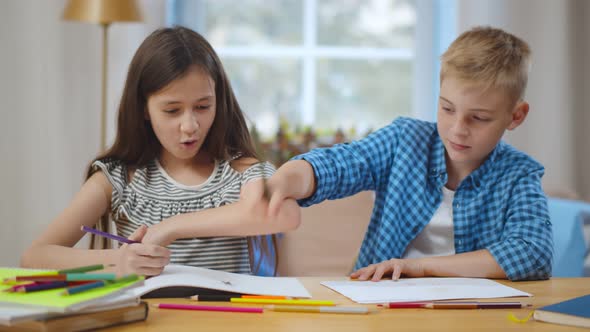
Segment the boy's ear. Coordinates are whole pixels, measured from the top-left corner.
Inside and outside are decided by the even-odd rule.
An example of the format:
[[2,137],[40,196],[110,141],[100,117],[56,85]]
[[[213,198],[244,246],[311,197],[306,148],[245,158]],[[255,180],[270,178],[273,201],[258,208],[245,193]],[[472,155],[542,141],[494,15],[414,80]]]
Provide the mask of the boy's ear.
[[515,107],[512,112],[512,120],[508,126],[507,128],[508,130],[512,130],[516,128],[521,124],[523,123],[529,111],[529,105],[528,103],[524,101],[519,101]]
[[148,121],[150,121],[150,118],[149,113],[147,107],[144,110],[144,119]]

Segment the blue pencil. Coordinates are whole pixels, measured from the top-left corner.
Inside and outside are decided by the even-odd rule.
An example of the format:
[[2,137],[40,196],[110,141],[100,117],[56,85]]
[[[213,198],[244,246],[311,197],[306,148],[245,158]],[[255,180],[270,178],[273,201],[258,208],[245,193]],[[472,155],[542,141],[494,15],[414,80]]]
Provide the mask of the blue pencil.
[[37,284],[25,285],[17,289],[16,288],[16,292],[23,292],[27,293],[32,292],[44,290],[48,290],[58,288],[67,287],[68,285],[67,281],[57,281],[53,282],[50,282]]
[[108,233],[101,231],[85,226],[81,226],[81,230],[85,232],[91,233],[96,235],[104,237],[115,240],[119,242],[130,244],[135,243],[141,243],[137,241],[130,240],[124,237]]
[[108,282],[104,280],[102,280],[94,282],[85,284],[79,286],[69,287],[63,292],[62,291],[62,295],[71,295],[86,291],[87,290],[98,288],[105,286]]
[[118,283],[123,283],[137,280],[139,277],[135,274],[130,274],[114,280],[101,280],[94,282],[72,287],[68,287],[61,295],[71,295],[75,294],[89,290],[102,287],[108,285]]

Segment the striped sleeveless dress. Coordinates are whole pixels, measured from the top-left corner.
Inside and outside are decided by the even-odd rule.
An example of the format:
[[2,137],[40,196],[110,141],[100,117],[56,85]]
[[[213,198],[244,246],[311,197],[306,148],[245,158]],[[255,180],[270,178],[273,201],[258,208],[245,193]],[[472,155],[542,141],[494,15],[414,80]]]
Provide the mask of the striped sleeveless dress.
[[[188,186],[178,183],[167,174],[158,161],[154,160],[144,167],[136,169],[132,179],[128,182],[128,170],[125,164],[118,160],[106,159],[95,161],[92,165],[94,169],[103,171],[113,187],[111,203],[111,215],[119,235],[128,237],[141,225],[151,226],[174,215],[222,206],[237,201],[239,197],[241,186],[252,179],[261,178],[269,178],[275,171],[274,166],[267,162],[254,165],[241,173],[230,167],[230,161],[219,161],[215,163],[214,171],[204,183],[196,186]],[[176,240],[167,247],[171,250],[171,263],[195,266],[237,273],[251,274],[247,237],[208,237],[206,238],[189,238]]]

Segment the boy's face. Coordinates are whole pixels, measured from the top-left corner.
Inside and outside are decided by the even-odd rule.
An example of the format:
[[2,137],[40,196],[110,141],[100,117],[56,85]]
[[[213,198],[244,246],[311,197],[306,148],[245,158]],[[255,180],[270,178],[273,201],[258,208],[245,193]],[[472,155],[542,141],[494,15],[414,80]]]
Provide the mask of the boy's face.
[[528,112],[528,104],[522,101],[515,104],[512,98],[504,90],[492,88],[486,90],[482,86],[451,77],[447,77],[442,80],[437,117],[437,129],[446,149],[447,159],[447,165],[458,171],[465,176],[470,173],[481,165],[500,140],[506,129],[512,130],[522,123]]

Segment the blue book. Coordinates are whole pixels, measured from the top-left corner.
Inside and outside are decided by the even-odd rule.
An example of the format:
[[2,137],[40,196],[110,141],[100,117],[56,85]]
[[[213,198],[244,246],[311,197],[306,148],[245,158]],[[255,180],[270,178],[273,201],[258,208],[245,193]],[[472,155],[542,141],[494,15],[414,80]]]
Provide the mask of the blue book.
[[534,316],[535,320],[558,324],[567,325],[590,328],[590,294],[575,298],[569,300],[546,306],[540,308],[534,311]]

